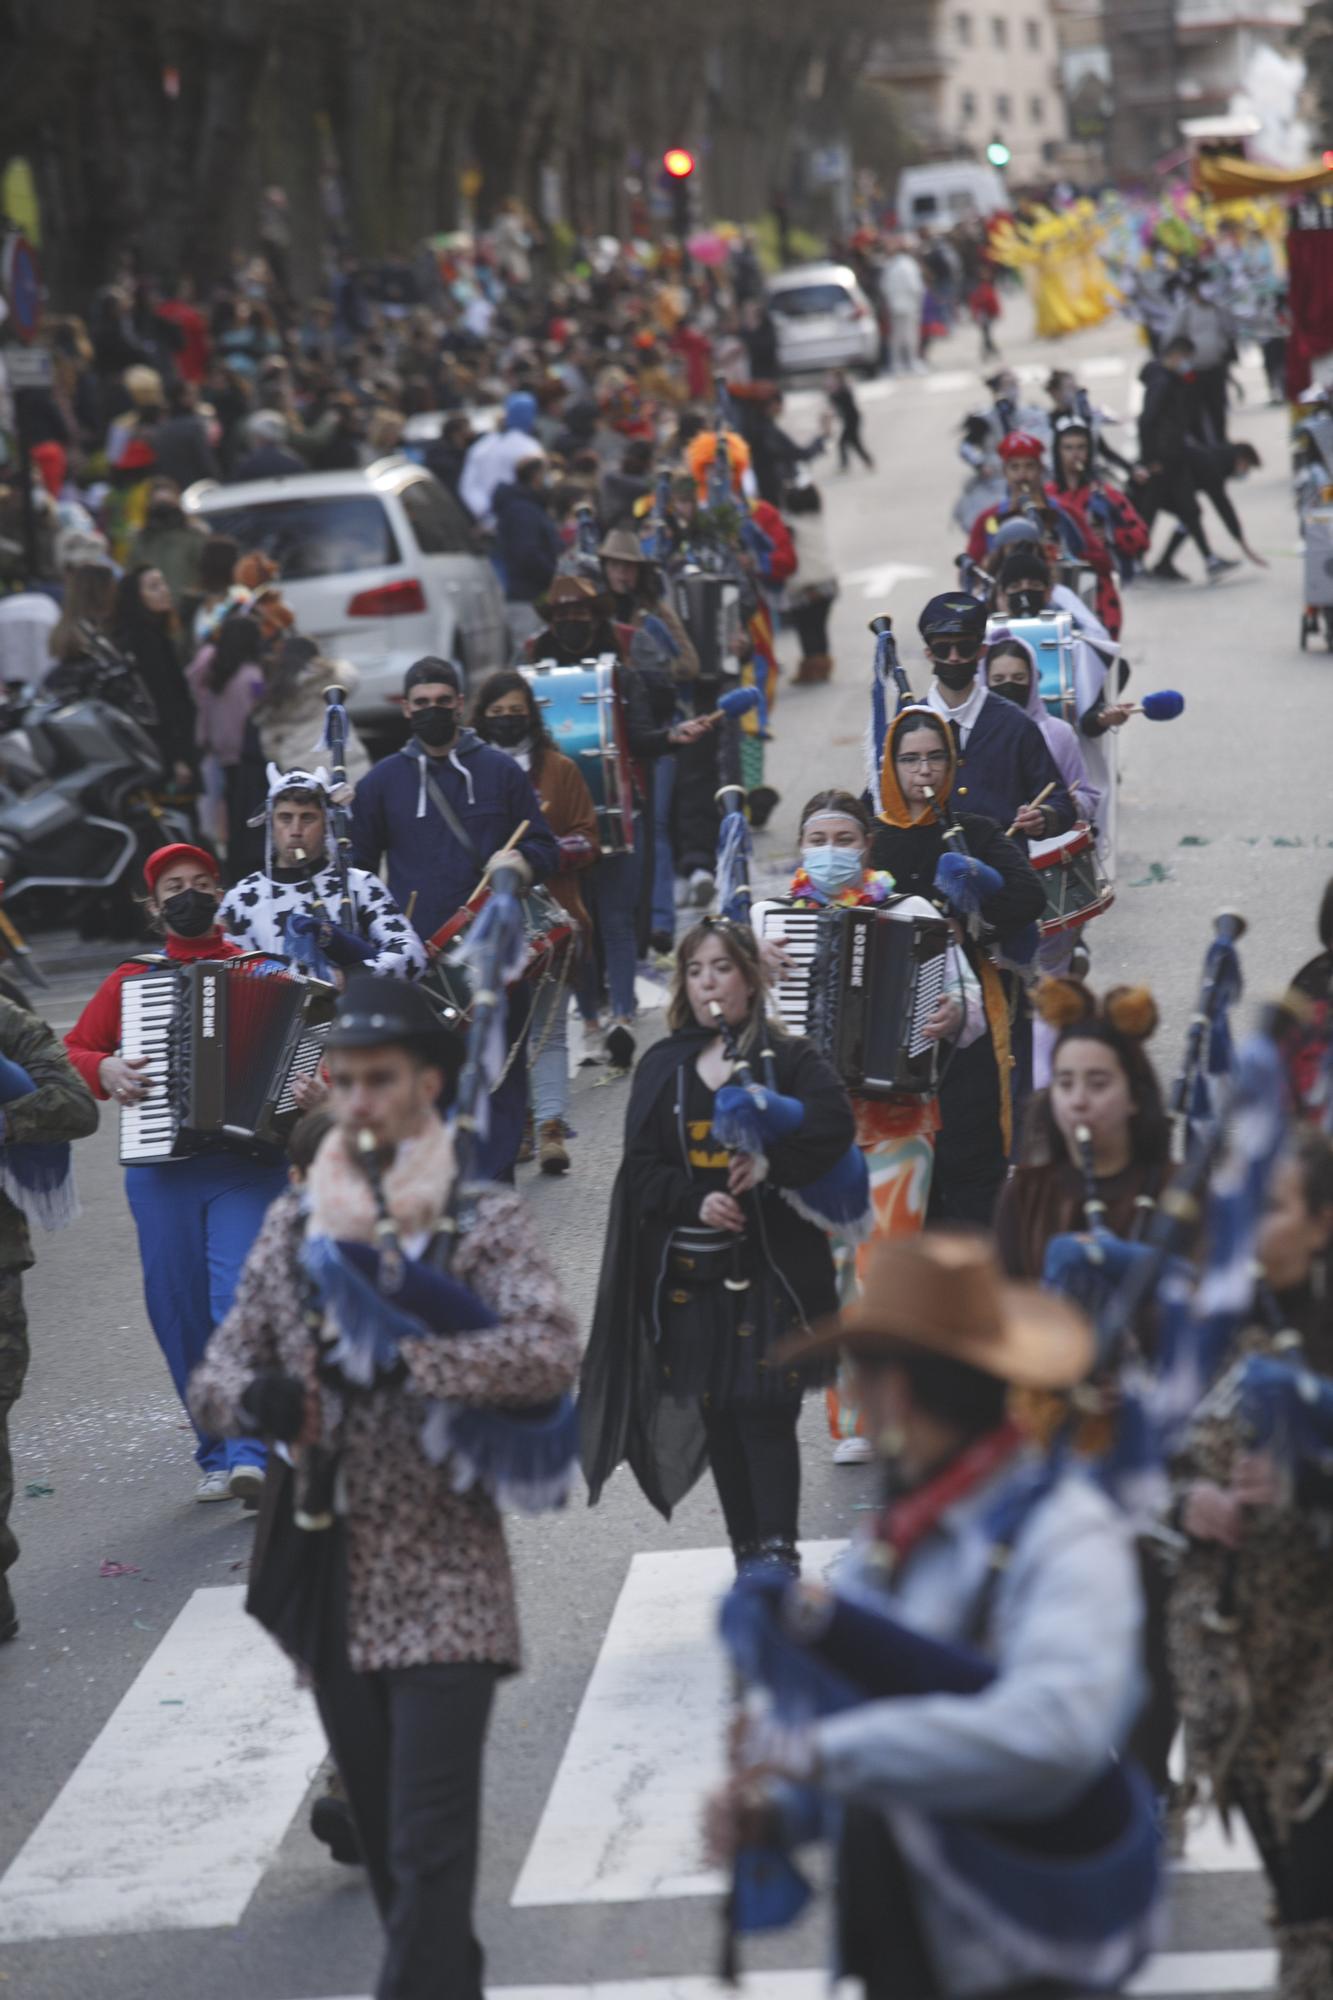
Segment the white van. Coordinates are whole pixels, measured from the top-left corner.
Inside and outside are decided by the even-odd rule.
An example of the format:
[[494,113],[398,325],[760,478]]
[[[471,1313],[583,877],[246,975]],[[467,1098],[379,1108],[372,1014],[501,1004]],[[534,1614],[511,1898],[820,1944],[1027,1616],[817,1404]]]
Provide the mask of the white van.
[[948,229],[972,214],[984,219],[1011,206],[1001,175],[989,164],[973,161],[942,161],[905,169],[899,177],[896,205],[898,226],[905,230],[924,228]]

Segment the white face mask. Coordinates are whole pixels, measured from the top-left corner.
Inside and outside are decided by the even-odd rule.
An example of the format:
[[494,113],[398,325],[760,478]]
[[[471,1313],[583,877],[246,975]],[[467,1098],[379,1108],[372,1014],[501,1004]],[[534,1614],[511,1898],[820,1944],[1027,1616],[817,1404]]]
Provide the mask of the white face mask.
[[814,886],[827,895],[835,895],[841,891],[856,884],[862,877],[864,870],[862,854],[856,848],[824,846],[806,848],[801,853],[802,866]]

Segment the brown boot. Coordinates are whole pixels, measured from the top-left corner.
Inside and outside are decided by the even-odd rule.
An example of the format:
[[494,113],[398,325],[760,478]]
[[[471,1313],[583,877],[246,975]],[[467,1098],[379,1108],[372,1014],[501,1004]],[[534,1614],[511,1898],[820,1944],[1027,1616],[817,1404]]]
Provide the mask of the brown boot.
[[516,1164],[528,1164],[532,1162],[535,1150],[534,1127],[532,1115],[530,1111],[525,1116],[523,1132],[519,1150],[516,1157]]
[[793,680],[794,685],[814,685],[826,683],[832,675],[834,662],[829,654],[809,655],[802,660]]
[[564,1140],[564,1122],[558,1118],[542,1122],[538,1135],[539,1147],[538,1155],[540,1170],[547,1175],[562,1175],[569,1169],[570,1159]]

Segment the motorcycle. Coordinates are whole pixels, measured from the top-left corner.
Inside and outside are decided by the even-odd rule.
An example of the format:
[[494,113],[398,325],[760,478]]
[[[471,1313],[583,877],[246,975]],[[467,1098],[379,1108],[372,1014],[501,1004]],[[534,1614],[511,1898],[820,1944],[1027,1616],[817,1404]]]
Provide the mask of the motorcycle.
[[85,937],[129,938],[142,933],[142,917],[134,899],[144,859],[157,846],[195,837],[186,813],[160,799],[168,775],[150,731],[157,719],[153,703],[128,662],[102,639],[91,639],[89,654],[62,673],[55,687],[10,686],[0,700],[0,911],[12,917],[12,906],[22,901],[28,923],[75,922]]

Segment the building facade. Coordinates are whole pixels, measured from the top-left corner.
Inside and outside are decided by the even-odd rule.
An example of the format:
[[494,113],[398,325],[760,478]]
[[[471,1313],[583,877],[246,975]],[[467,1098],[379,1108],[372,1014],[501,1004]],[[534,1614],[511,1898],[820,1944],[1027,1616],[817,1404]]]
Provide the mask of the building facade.
[[1108,167],[1117,180],[1148,181],[1180,152],[1180,120],[1228,112],[1254,76],[1256,65],[1268,51],[1284,52],[1305,17],[1300,0],[1104,0],[1105,39],[1110,59],[1112,104]]
[[999,138],[1011,149],[1010,186],[1049,179],[1065,132],[1055,0],[909,0],[894,6],[872,66],[875,77],[895,87],[914,135],[929,156],[983,158],[988,144]]

